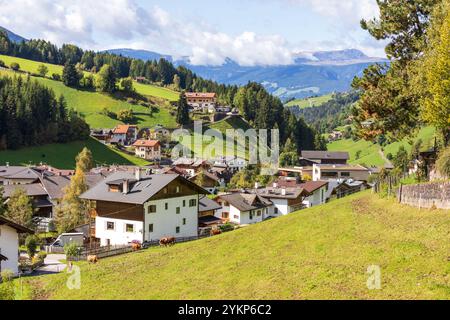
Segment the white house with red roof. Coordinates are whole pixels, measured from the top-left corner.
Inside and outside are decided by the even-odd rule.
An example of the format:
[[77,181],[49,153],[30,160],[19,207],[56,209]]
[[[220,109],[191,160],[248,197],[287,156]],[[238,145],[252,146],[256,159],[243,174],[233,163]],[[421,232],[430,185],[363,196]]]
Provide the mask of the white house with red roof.
[[111,143],[122,145],[126,145],[128,146],[132,144],[137,140],[138,136],[139,128],[135,125],[119,125],[113,130],[113,134],[111,139]]
[[156,140],[148,140],[140,139],[142,140],[137,140],[133,145],[135,149],[135,155],[140,158],[148,160],[160,160],[161,158],[161,146],[160,141]]
[[217,104],[217,97],[216,93],[187,93],[185,94],[188,105],[192,107],[195,111],[201,111],[206,113],[209,112],[210,107],[211,108],[215,108]]

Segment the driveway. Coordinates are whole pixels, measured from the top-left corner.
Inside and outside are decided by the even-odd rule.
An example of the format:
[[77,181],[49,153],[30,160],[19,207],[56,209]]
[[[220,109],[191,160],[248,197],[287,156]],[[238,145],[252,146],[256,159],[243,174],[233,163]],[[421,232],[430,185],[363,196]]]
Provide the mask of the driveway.
[[66,259],[66,255],[62,254],[49,254],[45,260],[44,261],[44,265],[33,272],[33,276],[38,275],[42,275],[59,273],[63,271],[64,271],[67,266],[67,265],[59,261]]

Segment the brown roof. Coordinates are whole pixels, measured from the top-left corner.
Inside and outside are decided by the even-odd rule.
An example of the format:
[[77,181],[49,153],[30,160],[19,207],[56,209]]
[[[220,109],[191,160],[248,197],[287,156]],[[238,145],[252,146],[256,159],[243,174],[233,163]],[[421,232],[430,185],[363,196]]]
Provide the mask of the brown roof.
[[0,217],[0,225],[6,225],[17,230],[18,233],[27,233],[34,234],[34,231],[26,227],[15,223],[1,216]]
[[142,140],[137,140],[133,145],[133,146],[138,147],[154,147],[160,144],[161,143],[157,140],[146,140],[140,139]]
[[[292,188],[274,188],[269,187],[262,189],[257,189],[255,192],[262,196],[262,197],[270,199],[270,198],[275,199],[296,199],[300,197],[302,195],[307,196],[310,192],[302,187],[303,186],[299,186]],[[284,189],[285,193],[284,195],[283,193],[283,189]]]
[[128,133],[129,129],[132,128],[137,128],[137,126],[131,125],[119,125],[114,129],[113,133],[116,134],[124,134]]
[[216,97],[216,93],[187,93],[185,94],[187,98],[214,98]]
[[307,192],[312,193],[317,190],[328,184],[328,182],[324,181],[309,181],[298,186],[306,190]]
[[270,201],[265,199],[259,195],[255,194],[234,193],[234,194],[223,195],[219,196],[219,198],[229,203],[241,211],[249,211],[266,207],[271,205],[273,203]]

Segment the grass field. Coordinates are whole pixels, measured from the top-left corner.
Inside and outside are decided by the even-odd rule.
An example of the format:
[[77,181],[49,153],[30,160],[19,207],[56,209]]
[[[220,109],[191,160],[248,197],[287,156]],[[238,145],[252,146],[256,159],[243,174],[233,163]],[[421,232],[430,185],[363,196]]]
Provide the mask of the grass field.
[[175,102],[173,101],[178,101],[179,97],[179,93],[170,89],[153,85],[142,84],[137,82],[133,82],[133,85],[137,92],[142,95],[147,96],[151,96],[164,99],[170,101]]
[[302,109],[306,108],[319,106],[322,104],[327,102],[332,99],[332,94],[328,94],[328,95],[304,99],[299,99],[291,101],[285,105],[288,107],[297,106],[299,106],[301,110]]
[[[104,108],[108,108],[109,111],[116,112],[123,109],[133,109],[137,120],[137,124],[142,127],[151,127],[158,124],[174,129],[177,125],[174,117],[170,115],[169,106],[160,106],[159,111],[150,115],[148,108],[140,105],[131,105],[125,101],[116,99],[108,95],[92,91],[79,90],[65,86],[62,82],[36,77],[35,79],[53,90],[57,96],[64,95],[69,107],[81,113],[85,118],[87,123],[93,128],[112,128],[122,122],[107,116],[101,113]],[[5,74],[12,75],[11,71],[0,71],[0,74]]]
[[41,162],[63,169],[75,168],[75,157],[85,146],[92,151],[94,160],[96,165],[110,164],[137,165],[144,166],[148,164],[147,161],[129,155],[112,148],[108,147],[93,139],[90,139],[82,142],[75,142],[64,144],[53,144],[36,147],[25,148],[15,151],[0,151],[0,164],[3,165],[8,162],[12,165],[21,165],[38,164]]
[[[350,139],[346,139],[337,141],[328,144],[328,151],[346,151],[350,153],[350,162],[353,164],[364,164],[370,166],[383,166],[385,163],[380,153],[381,147],[377,144],[363,140],[354,141]],[[412,141],[408,141],[407,139],[389,144],[383,147],[383,151],[385,155],[391,153],[394,157],[402,144],[409,153],[413,143],[419,139],[422,139],[423,143],[423,150],[431,147],[434,142],[434,137],[436,130],[432,127],[425,127],[420,130]],[[356,155],[358,151],[361,151],[360,158],[356,159]]]
[[[434,211],[420,210],[400,205],[394,200],[381,199],[369,192],[360,194],[302,211],[208,239],[176,245],[169,248],[154,248],[144,251],[102,260],[97,264],[77,263],[81,268],[81,290],[69,290],[66,285],[69,275],[65,273],[26,279],[26,287],[33,286],[34,295],[27,298],[72,300],[91,299],[299,299],[450,299],[450,267],[448,261],[450,246],[448,235],[450,224],[447,211]],[[381,267],[381,290],[368,290],[367,283],[369,276],[368,267],[373,265]]]

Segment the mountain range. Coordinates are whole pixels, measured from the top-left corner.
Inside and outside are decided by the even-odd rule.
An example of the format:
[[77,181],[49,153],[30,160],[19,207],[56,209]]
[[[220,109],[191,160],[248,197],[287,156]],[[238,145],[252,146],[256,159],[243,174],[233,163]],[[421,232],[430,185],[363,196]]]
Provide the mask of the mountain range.
[[[158,60],[162,57],[177,66],[182,65],[190,69],[198,75],[204,78],[216,81],[220,83],[238,85],[244,85],[251,81],[258,82],[265,86],[268,91],[284,100],[295,98],[303,98],[335,92],[343,92],[348,91],[355,76],[360,76],[369,65],[376,63],[388,63],[386,59],[369,57],[359,50],[351,49],[332,51],[299,52],[294,54],[294,62],[289,65],[255,66],[242,66],[229,58],[220,66],[196,65],[190,63],[189,57],[176,58],[172,56],[150,51],[121,48],[108,50],[107,52],[127,57],[145,60]],[[23,37],[0,26],[0,29],[6,32],[13,42],[28,41]]]
[[150,51],[127,49],[115,49],[108,52],[142,60],[151,60],[165,58],[178,66],[183,65],[202,77],[226,84],[244,85],[250,81],[258,82],[265,86],[268,91],[284,100],[295,98],[304,98],[316,95],[322,95],[334,92],[345,92],[351,88],[351,83],[355,76],[360,76],[364,70],[371,64],[388,62],[386,59],[369,57],[359,50],[353,49],[334,51],[301,52],[295,54],[295,62],[290,65],[268,66],[242,66],[230,59],[226,59],[225,63],[219,66],[195,65],[191,64],[188,57],[176,58]]

